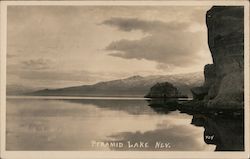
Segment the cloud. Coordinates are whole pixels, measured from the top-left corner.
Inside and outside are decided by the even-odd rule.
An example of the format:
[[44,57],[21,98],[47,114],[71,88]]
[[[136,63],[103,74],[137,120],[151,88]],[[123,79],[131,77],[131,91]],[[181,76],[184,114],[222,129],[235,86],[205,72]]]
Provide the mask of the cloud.
[[147,33],[147,32],[152,33],[152,32],[156,33],[160,31],[165,31],[166,29],[173,30],[180,29],[184,29],[188,27],[190,25],[187,23],[183,23],[185,22],[180,23],[172,22],[165,23],[160,21],[149,21],[141,20],[137,18],[120,18],[114,17],[104,21],[102,24],[104,24],[116,27],[120,30],[125,31],[140,30]]
[[8,59],[17,57],[17,55],[16,54],[12,54],[8,53],[7,56]]
[[121,77],[124,76],[124,73],[99,72],[99,71],[95,72],[81,69],[82,70],[74,69],[70,69],[66,70],[58,68],[57,64],[53,64],[47,65],[42,62],[41,61],[42,64],[33,62],[37,60],[29,60],[22,63],[21,67],[20,68],[20,64],[8,64],[7,67],[7,84],[12,85],[16,85],[21,83],[25,85],[31,86],[42,87],[53,88],[57,88],[77,85],[88,84],[93,84],[98,82],[103,81],[113,80]]
[[[197,51],[205,45],[206,41],[206,37],[200,41],[201,35],[195,31],[199,31],[201,24],[205,29],[205,13],[209,6],[100,6],[15,6],[11,6],[8,10],[8,42],[7,48],[8,82],[15,83],[24,83],[29,86],[33,85],[48,86],[56,87],[66,85],[89,84],[97,81],[117,79],[123,78],[127,76],[140,75],[162,74],[192,72],[197,70],[205,65],[211,56],[207,47],[207,58],[199,59]],[[91,73],[76,72],[81,70],[91,72]],[[193,68],[185,66],[193,64]],[[195,47],[191,48],[190,47],[192,42]],[[190,27],[194,30],[192,34]],[[195,64],[200,61],[199,66]],[[206,31],[202,33],[206,36]]]
[[[66,71],[56,69],[56,70],[50,69],[46,70],[44,66],[44,69],[28,69],[22,68],[18,69],[18,68],[15,69],[13,68],[17,66],[8,66],[7,69],[7,73],[17,75],[19,78],[28,80],[32,80],[32,82],[39,81],[58,81],[56,82],[63,81],[70,81],[75,82],[79,81],[86,82],[90,82],[94,81],[98,79],[99,75],[95,73],[93,73],[86,71],[81,70],[81,71],[76,70]],[[38,65],[38,68],[41,66],[37,64],[31,64],[30,66]]]
[[123,31],[139,30],[150,34],[145,37],[138,40],[129,40],[123,39],[118,41],[114,41],[106,47],[106,50],[111,51],[110,55],[126,59],[137,59],[139,60],[144,59],[157,62],[160,69],[169,68],[169,66],[176,67],[185,67],[199,62],[200,58],[198,54],[204,47],[204,36],[200,31],[195,32],[189,31],[190,25],[186,23],[172,22],[150,21],[146,21],[137,19],[129,18],[111,18],[111,19],[104,21],[103,24],[114,26]]
[[22,64],[22,68],[26,69],[35,70],[39,70],[50,69],[52,67],[53,63],[51,60],[47,59],[40,58],[38,59],[34,59],[23,61],[22,60],[21,66]]

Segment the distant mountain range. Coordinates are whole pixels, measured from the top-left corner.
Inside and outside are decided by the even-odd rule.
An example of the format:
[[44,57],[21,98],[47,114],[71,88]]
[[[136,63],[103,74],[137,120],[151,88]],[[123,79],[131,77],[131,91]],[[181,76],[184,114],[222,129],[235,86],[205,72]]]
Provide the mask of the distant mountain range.
[[27,93],[33,92],[39,90],[46,89],[43,87],[33,87],[20,84],[7,84],[6,89],[6,94],[9,95],[23,95]]
[[166,82],[172,83],[176,87],[178,88],[180,92],[191,97],[190,88],[202,85],[204,80],[203,72],[198,72],[194,73],[183,74],[169,75],[155,75],[143,77],[141,76],[133,76],[128,78],[109,81],[104,82],[100,82],[92,85],[86,85],[70,87],[63,88],[57,89],[44,89],[36,91],[29,93],[25,93],[26,95],[47,96],[117,96],[122,97],[120,96],[132,97],[136,96],[137,97],[142,97],[147,94],[151,87],[157,83]]

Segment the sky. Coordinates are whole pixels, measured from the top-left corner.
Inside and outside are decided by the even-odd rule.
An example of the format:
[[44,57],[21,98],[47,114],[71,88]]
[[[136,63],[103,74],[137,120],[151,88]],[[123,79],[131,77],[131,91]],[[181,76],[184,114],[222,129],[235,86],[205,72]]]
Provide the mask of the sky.
[[129,77],[135,75],[147,76],[152,75],[161,75],[185,73],[203,71],[204,65],[212,62],[211,56],[207,42],[207,30],[205,22],[205,17],[206,11],[212,7],[210,6],[107,6],[8,6],[7,19],[7,85],[20,85],[32,87],[37,87],[56,88],[86,84],[93,84],[100,81],[105,81]]

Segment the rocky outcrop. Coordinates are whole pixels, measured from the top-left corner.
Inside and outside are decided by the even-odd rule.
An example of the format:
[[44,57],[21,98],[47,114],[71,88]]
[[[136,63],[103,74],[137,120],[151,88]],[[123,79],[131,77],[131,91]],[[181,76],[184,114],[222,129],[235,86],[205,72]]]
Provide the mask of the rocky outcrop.
[[177,88],[172,85],[172,84],[168,82],[163,82],[165,83],[158,83],[151,87],[150,92],[144,97],[149,98],[176,98],[187,97],[183,95],[182,95]]
[[203,86],[191,89],[195,100],[199,100],[205,103],[205,107],[209,108],[230,109],[242,109],[244,104],[244,8],[239,6],[214,6],[207,12],[206,17],[206,22],[208,30],[208,43],[212,56],[213,60],[213,64],[209,64],[205,66],[204,71],[205,81]]

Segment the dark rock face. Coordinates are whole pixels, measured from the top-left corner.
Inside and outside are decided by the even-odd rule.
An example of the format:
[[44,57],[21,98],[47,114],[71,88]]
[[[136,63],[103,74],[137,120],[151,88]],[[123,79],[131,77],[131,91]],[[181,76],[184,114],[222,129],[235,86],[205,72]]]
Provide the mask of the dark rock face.
[[151,98],[178,98],[185,97],[187,96],[181,95],[181,94],[176,87],[174,87],[171,83],[165,82],[163,83],[159,83],[155,84],[152,88],[151,86],[150,92],[144,97]]
[[208,43],[212,56],[213,60],[213,64],[209,64],[205,66],[204,71],[205,81],[203,87],[198,87],[191,89],[195,99],[205,101],[205,106],[209,108],[234,109],[242,109],[244,102],[244,8],[239,6],[213,6],[207,13],[206,17],[206,21],[208,29]]
[[208,89],[209,88],[203,87],[195,87],[191,89],[192,95],[193,93],[194,100],[200,100],[205,99],[203,98],[207,95]]

